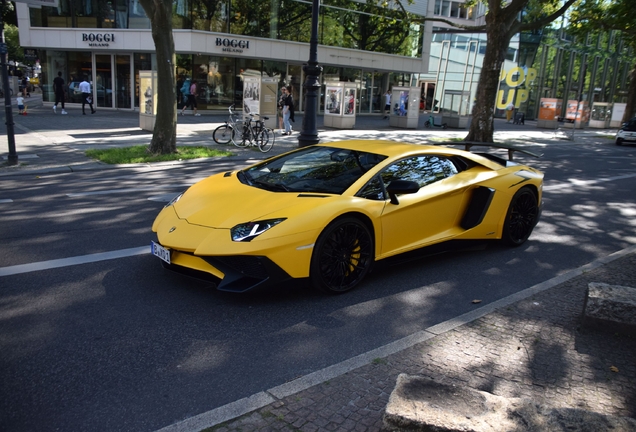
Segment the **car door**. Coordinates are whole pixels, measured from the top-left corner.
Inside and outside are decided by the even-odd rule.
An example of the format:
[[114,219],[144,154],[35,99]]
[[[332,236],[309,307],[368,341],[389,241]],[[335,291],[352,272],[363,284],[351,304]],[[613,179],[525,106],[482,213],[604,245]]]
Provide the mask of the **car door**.
[[457,225],[458,213],[462,203],[465,188],[455,188],[456,183],[445,181],[459,173],[454,163],[448,157],[437,155],[421,155],[400,160],[384,169],[380,174],[383,183],[387,186],[394,180],[406,180],[415,182],[421,187],[417,193],[400,195],[398,198],[399,204],[387,203],[381,217],[382,235],[381,256],[388,256],[414,249],[450,236],[453,228]]

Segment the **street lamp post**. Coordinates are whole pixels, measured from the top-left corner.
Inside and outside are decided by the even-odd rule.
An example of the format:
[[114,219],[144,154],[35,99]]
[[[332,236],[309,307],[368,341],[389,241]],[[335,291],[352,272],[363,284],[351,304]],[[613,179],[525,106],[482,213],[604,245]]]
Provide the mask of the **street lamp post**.
[[6,0],[0,0],[0,66],[2,69],[2,82],[4,90],[5,100],[5,105],[6,125],[8,144],[8,165],[18,165],[18,157],[15,145],[14,126],[11,103],[11,99],[6,61],[7,47],[4,38],[4,12]]
[[319,5],[319,0],[312,0],[312,15],[310,45],[310,54],[308,63],[303,66],[303,70],[306,76],[305,82],[303,86],[305,90],[305,111],[302,124],[302,129],[298,138],[299,147],[303,147],[316,144],[319,142],[316,123],[317,123],[318,99],[321,87],[320,80],[320,75],[322,71],[322,67],[318,65],[317,59],[318,31]]

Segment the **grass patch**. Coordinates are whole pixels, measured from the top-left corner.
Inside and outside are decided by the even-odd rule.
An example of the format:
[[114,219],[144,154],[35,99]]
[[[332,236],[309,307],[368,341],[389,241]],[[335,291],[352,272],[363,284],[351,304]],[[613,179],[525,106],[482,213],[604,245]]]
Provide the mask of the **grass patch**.
[[86,156],[108,164],[129,164],[168,161],[174,161],[190,159],[231,156],[233,153],[223,150],[211,149],[207,147],[199,146],[183,146],[177,147],[177,152],[172,154],[160,155],[154,155],[148,152],[148,147],[144,145],[137,146],[103,149],[90,149],[85,152]]
[[456,137],[431,137],[430,136],[429,141],[438,142],[461,142],[465,139],[464,138]]

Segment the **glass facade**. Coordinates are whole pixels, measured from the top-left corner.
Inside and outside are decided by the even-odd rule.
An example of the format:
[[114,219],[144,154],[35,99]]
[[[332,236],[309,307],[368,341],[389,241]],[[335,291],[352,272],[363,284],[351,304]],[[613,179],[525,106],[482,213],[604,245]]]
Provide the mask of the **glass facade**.
[[[173,0],[173,29],[198,30],[289,41],[309,42],[311,19],[311,1],[298,1],[274,0],[267,2],[252,0],[236,0],[212,2],[205,0]],[[321,3],[319,22],[319,44],[330,46],[394,54],[410,57],[419,57],[422,53],[422,26],[402,21],[400,12],[352,0],[328,0]],[[30,8],[30,22],[33,27],[150,29],[150,21],[137,0],[60,0],[59,7]]]
[[[44,102],[51,102],[55,100],[52,88],[53,80],[61,71],[68,88],[65,100],[69,103],[81,103],[81,95],[78,89],[79,83],[85,78],[93,83],[97,107],[128,109],[139,108],[139,70],[155,70],[155,55],[149,53],[115,54],[67,51],[40,50],[41,62],[41,79]],[[251,59],[205,55],[177,54],[175,77],[176,75],[175,91],[178,109],[182,108],[185,102],[181,97],[180,89],[186,77],[197,82],[198,92],[196,96],[199,110],[226,110],[232,103],[241,111],[243,98],[243,82],[246,77],[264,77],[277,79],[280,86],[291,86],[296,111],[304,111],[303,84],[305,79],[301,64],[293,64],[281,61]],[[325,84],[341,81],[356,83],[356,110],[357,114],[380,113],[383,108],[382,96],[386,90],[394,86],[411,86],[412,75],[403,73],[373,72],[361,69],[325,66],[321,77],[322,87],[319,109],[323,111]]]
[[[512,101],[518,111],[524,113],[526,119],[537,119],[541,98],[551,98],[563,100],[561,116],[566,116],[567,101],[583,101],[591,110],[591,116],[599,117],[601,111],[607,116],[606,103],[626,102],[629,70],[633,65],[633,52],[623,46],[618,32],[601,33],[587,36],[586,40],[575,40],[562,28],[547,28],[543,30],[518,35],[513,38],[508,49],[500,77],[499,92],[495,112],[498,117],[505,117],[505,107]],[[485,34],[445,33],[443,29],[434,29],[428,75],[419,78],[424,88],[424,81],[435,80],[435,101],[440,101],[439,110],[444,111],[445,95],[460,93],[466,95],[463,107],[468,106],[467,113],[471,112],[475,99],[486,43]],[[445,1],[439,2],[441,14]]]

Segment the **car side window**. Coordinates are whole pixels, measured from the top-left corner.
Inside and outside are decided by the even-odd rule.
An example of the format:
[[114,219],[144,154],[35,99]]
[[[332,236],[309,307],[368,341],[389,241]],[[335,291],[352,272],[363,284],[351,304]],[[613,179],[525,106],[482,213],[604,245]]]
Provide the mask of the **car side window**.
[[636,119],[632,119],[628,122],[627,122],[623,129],[623,130],[628,131],[636,131]]
[[374,176],[356,195],[356,196],[372,200],[377,200],[382,201],[386,199],[385,192],[382,182],[379,176]]
[[403,180],[414,181],[421,187],[452,176],[458,173],[457,168],[451,160],[445,157],[436,155],[427,155],[408,158],[399,161],[387,167],[381,174],[382,181],[387,185],[394,180]]

